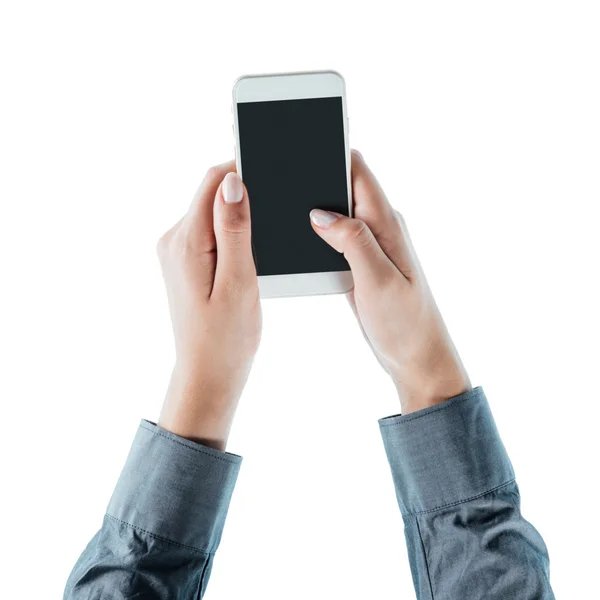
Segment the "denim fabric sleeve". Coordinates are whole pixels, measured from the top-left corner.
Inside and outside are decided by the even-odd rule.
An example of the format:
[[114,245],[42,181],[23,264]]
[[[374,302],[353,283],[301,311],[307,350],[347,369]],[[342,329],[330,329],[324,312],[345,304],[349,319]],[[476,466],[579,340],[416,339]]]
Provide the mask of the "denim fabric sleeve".
[[408,414],[381,419],[379,423],[395,486],[397,498],[402,513],[414,586],[419,600],[500,599],[538,600],[554,599],[549,580],[549,561],[546,546],[536,529],[521,516],[520,497],[513,469],[499,435],[483,390],[477,388],[441,404]]
[[67,583],[64,596],[65,600],[142,598],[150,600],[185,600],[202,598],[211,570],[214,554],[218,547],[228,508],[241,462],[241,457],[197,444],[166,431],[147,421],[142,421],[111,499],[101,528],[91,540],[75,565]]

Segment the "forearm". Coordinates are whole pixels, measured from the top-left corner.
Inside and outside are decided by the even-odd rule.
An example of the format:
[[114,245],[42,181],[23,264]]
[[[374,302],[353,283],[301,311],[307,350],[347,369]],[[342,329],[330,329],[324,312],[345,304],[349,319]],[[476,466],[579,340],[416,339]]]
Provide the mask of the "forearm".
[[498,433],[483,391],[477,388],[451,400],[408,415],[381,419],[380,425],[405,526],[405,532],[415,587],[419,599],[490,598],[550,599],[554,597],[550,586],[548,554],[541,536],[521,515],[519,493],[512,467]]

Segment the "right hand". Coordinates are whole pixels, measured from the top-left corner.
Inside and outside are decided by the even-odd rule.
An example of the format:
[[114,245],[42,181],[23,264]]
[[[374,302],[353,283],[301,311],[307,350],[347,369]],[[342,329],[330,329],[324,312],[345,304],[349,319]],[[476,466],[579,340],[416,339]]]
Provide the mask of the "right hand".
[[318,209],[311,211],[311,221],[317,234],[347,259],[353,273],[354,289],[348,294],[348,298],[366,338],[380,363],[393,379],[399,393],[403,414],[434,405],[471,389],[469,378],[457,353],[431,292],[409,236],[404,219],[390,204],[375,177],[357,151],[352,151],[352,182],[355,219]]

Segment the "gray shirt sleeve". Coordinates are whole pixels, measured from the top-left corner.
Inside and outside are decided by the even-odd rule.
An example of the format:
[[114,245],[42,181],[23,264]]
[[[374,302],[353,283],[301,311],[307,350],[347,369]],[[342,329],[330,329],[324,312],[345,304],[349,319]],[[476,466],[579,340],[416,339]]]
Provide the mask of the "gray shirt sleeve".
[[408,414],[381,419],[379,423],[405,527],[405,533],[414,585],[419,600],[447,600],[476,598],[533,600],[554,598],[549,581],[549,560],[545,544],[536,529],[521,516],[520,497],[513,469],[496,427],[483,389],[477,388],[438,405]]
[[[491,599],[547,600],[554,598],[550,585],[547,549],[537,531],[520,515],[519,494],[512,467],[498,433],[483,391],[478,388],[434,407],[380,420],[380,426],[403,518],[413,580],[419,600]],[[202,598],[206,587],[215,553],[217,549],[242,458],[194,443],[142,421],[101,527],[81,555],[68,580],[64,600],[145,598],[149,600]]]
[[242,457],[203,446],[174,435],[147,421],[142,421],[108,507],[102,526],[81,555],[67,582],[64,600],[79,600],[104,597],[114,599],[137,598],[178,600],[202,597],[210,574],[214,554],[217,550]]

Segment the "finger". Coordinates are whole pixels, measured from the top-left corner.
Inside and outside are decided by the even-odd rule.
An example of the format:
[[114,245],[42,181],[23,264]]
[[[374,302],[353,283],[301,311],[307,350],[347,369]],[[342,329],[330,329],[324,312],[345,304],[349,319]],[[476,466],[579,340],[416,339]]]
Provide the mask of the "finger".
[[251,243],[251,227],[249,202],[246,189],[241,179],[236,173],[231,172],[226,175],[221,184],[214,199],[214,231],[216,239],[217,255],[217,266],[213,291],[224,292],[242,293],[250,286],[256,282],[256,272]]
[[167,231],[160,237],[157,243],[156,248],[159,255],[163,252],[164,248],[168,245],[176,233],[180,228],[184,220],[184,217],[182,217]]
[[352,150],[352,183],[355,217],[361,219],[368,225],[384,252],[403,274],[409,278],[414,269],[410,247],[410,241],[406,234],[406,228],[402,218],[398,218],[399,213],[392,207],[378,181],[358,151]]
[[355,285],[377,285],[399,274],[396,268],[384,253],[368,226],[362,220],[343,216],[332,212],[319,209],[313,209],[310,214],[311,222],[316,233],[338,252],[343,253],[349,264],[353,273]]
[[227,173],[235,170],[235,161],[230,161],[214,166],[208,169],[203,180],[194,196],[182,225],[186,227],[186,234],[190,243],[200,252],[210,252],[215,250],[216,246],[213,224],[213,207],[215,196],[220,185]]
[[353,148],[351,155],[351,164],[352,184],[354,195],[354,205],[356,216],[361,213],[360,219],[369,218],[372,220],[381,221],[391,218],[393,210],[384,192],[375,176],[366,163],[361,153]]

